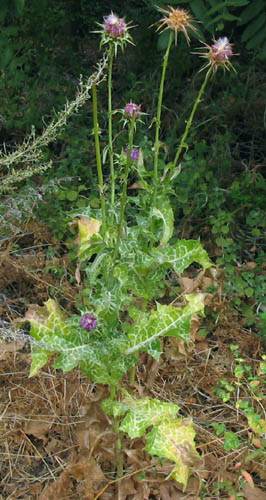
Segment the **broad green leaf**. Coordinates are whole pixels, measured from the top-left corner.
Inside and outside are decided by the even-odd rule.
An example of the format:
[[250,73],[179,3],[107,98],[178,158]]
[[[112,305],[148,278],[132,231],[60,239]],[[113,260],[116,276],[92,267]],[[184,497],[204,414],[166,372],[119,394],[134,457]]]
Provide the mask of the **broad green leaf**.
[[164,247],[169,240],[172,236],[174,227],[174,218],[173,211],[169,203],[164,203],[161,207],[157,208],[153,208],[152,212],[152,216],[153,216],[162,220],[163,224],[163,233],[160,242],[160,247]]
[[90,250],[93,245],[96,245],[96,249],[92,254],[98,252],[97,245],[101,245],[102,239],[99,233],[100,233],[101,222],[94,218],[88,218],[83,216],[78,219],[78,232],[79,230],[78,236],[75,242],[79,247],[79,257],[82,259],[88,258],[87,254]]
[[144,435],[149,426],[153,426],[153,428],[146,436],[146,440],[147,444],[145,448],[150,454],[173,461],[175,465],[171,475],[176,481],[180,482],[186,487],[190,472],[190,468],[197,465],[201,462],[200,457],[196,450],[194,442],[195,432],[191,420],[187,419],[175,418],[180,408],[176,404],[163,402],[153,399],[146,398],[140,399],[136,399],[130,395],[127,391],[122,390],[122,398],[120,402],[108,398],[102,402],[102,407],[107,414],[116,417],[126,414],[120,425],[119,429],[128,434],[131,439],[137,438]]
[[187,419],[173,419],[156,425],[146,437],[147,444],[145,449],[152,455],[168,459],[174,462],[175,466],[170,476],[177,481],[183,483],[183,490],[185,490],[189,476],[191,466],[198,466],[201,462],[200,457],[196,450],[194,441],[195,433],[191,420]]
[[97,383],[112,385],[117,386],[130,367],[134,366],[138,360],[137,356],[125,356],[122,352],[124,345],[124,337],[110,338],[104,337],[99,340],[94,340],[88,337],[88,343],[79,342],[78,332],[71,340],[66,340],[64,345],[57,346],[57,352],[61,352],[53,365],[57,369],[62,369],[65,373],[78,366],[79,366],[82,372],[92,380]]
[[256,0],[256,2],[253,1],[241,12],[240,17],[240,21],[238,22],[238,26],[241,26],[249,23],[253,18],[258,16],[260,12],[264,10],[264,6],[265,4],[264,0]]
[[266,432],[266,420],[261,418],[260,415],[251,413],[250,415],[247,415],[248,424],[253,431],[260,434],[265,434]]
[[170,31],[168,28],[167,30],[160,34],[157,41],[157,49],[160,51],[165,51],[168,45],[170,33]]
[[180,408],[176,404],[163,402],[154,399],[150,399],[147,397],[140,399],[136,399],[125,391],[123,391],[124,395],[122,401],[123,407],[127,409],[127,414],[120,426],[120,430],[125,432],[133,439],[141,436],[145,433],[146,429],[152,425],[156,425],[166,421],[174,419]]
[[210,16],[216,12],[221,10],[225,10],[224,9],[228,4],[226,0],[223,2],[221,2],[217,4],[209,10],[207,11],[208,15],[209,16]]
[[194,0],[190,2],[190,6],[193,13],[196,17],[197,18],[202,22],[206,21],[206,19],[208,15],[208,11],[206,8],[206,6],[203,0]]
[[[247,44],[247,48],[250,49],[257,48],[265,39],[266,41],[266,33],[265,26],[262,26],[262,27],[255,35],[250,38],[248,43]],[[265,17],[265,22],[266,20],[266,15]]]
[[3,50],[2,51],[0,59],[0,69],[3,70],[10,62],[14,56],[14,53],[11,47],[7,47]]
[[250,0],[227,0],[226,2],[227,6],[239,7],[247,5],[250,3]]
[[163,296],[166,285],[165,281],[166,267],[162,266],[157,267],[154,265],[150,267],[137,266],[133,261],[132,265],[124,264],[118,265],[114,270],[114,274],[123,284],[129,290],[136,296],[149,300]]
[[140,311],[138,316],[133,324],[129,324],[127,328],[127,340],[125,344],[125,354],[130,354],[139,350],[147,350],[150,344],[161,336],[174,336],[188,342],[190,338],[190,328],[192,315],[198,313],[203,313],[204,307],[204,294],[193,294],[184,296],[188,303],[185,307],[174,307],[170,305],[163,305],[157,302],[157,309],[147,313]]
[[46,363],[48,362],[49,356],[52,353],[46,350],[47,349],[37,348],[38,349],[33,348],[31,354],[31,361],[30,372],[29,377],[35,376]]
[[243,42],[247,41],[257,33],[261,27],[265,25],[266,18],[266,14],[264,13],[261,14],[261,15],[257,17],[250,23],[248,25],[245,29],[242,35],[241,40]]
[[199,240],[178,240],[175,244],[162,248],[158,247],[151,250],[150,253],[139,252],[137,258],[137,263],[145,266],[160,265],[165,264],[169,267],[172,267],[176,273],[180,274],[191,264],[195,262],[199,263],[204,269],[211,267],[212,265],[207,253],[203,248]]
[[110,397],[111,398],[107,398],[101,402],[101,406],[104,412],[108,415],[110,415],[116,418],[125,414],[128,410],[128,409],[127,405],[123,404],[122,402],[118,401],[115,400]]
[[63,336],[70,334],[70,329],[69,325],[65,322],[65,316],[63,312],[60,308],[56,301],[50,299],[44,303],[44,306],[32,305],[26,314],[22,321],[30,323],[30,332],[31,336],[38,340],[45,341],[54,335]]
[[14,4],[16,9],[17,15],[20,16],[22,15],[24,8],[25,0],[14,0]]

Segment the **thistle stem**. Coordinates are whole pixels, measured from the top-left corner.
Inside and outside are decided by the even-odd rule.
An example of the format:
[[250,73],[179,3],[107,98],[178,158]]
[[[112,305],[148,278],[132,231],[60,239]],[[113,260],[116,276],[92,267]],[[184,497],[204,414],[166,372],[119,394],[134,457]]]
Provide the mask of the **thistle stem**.
[[109,154],[110,173],[111,187],[111,222],[113,218],[113,210],[115,202],[115,175],[114,168],[113,145],[112,119],[113,114],[112,111],[112,75],[113,67],[114,49],[114,45],[110,44],[109,52],[108,57],[108,132]]
[[118,226],[117,239],[114,254],[114,261],[117,256],[122,235],[122,230],[124,222],[124,217],[125,209],[127,201],[127,183],[129,171],[131,163],[131,155],[133,147],[134,132],[135,126],[135,120],[131,119],[129,126],[129,143],[127,155],[127,161],[124,175],[122,193],[121,197],[120,210],[120,214]]
[[129,374],[129,381],[130,385],[133,385],[135,381],[136,371],[136,366],[132,366],[134,367],[131,367]]
[[114,421],[114,423],[113,427],[115,432],[117,436],[115,446],[117,453],[117,476],[121,478],[123,475],[124,456],[122,450],[121,452],[123,445],[123,434],[119,429],[119,420],[117,417]]
[[[115,433],[117,437],[116,438],[115,446],[117,453],[117,473],[118,477],[122,477],[123,475],[123,471],[124,457],[122,451],[121,453],[122,448],[123,434],[119,429],[120,422],[119,418],[115,417],[113,423],[113,428]],[[112,385],[109,386],[110,394],[110,398],[115,401],[116,395],[116,386]]]
[[99,134],[98,112],[97,97],[97,91],[96,84],[92,84],[92,89],[93,114],[94,138],[95,142],[96,162],[97,166],[98,180],[99,192],[101,204],[102,222],[102,226],[103,236],[105,236],[106,228],[106,215],[105,206],[104,189],[103,178],[102,167],[100,147]]
[[173,40],[173,34],[171,30],[169,37],[168,45],[164,56],[160,86],[158,100],[156,122],[155,136],[154,149],[154,169],[153,180],[154,184],[153,201],[152,206],[155,207],[157,194],[158,184],[158,164],[160,144],[159,136],[161,123],[161,116],[162,104],[164,88],[165,76],[168,63],[169,55],[171,47]]
[[201,101],[201,98],[206,86],[212,71],[212,67],[211,69],[210,67],[205,76],[205,78],[200,89],[197,97],[195,101],[189,118],[187,122],[186,127],[179,146],[173,163],[172,170],[174,171],[178,161],[183,148],[187,145],[186,144],[185,142],[192,124],[194,117],[196,111],[198,106]]

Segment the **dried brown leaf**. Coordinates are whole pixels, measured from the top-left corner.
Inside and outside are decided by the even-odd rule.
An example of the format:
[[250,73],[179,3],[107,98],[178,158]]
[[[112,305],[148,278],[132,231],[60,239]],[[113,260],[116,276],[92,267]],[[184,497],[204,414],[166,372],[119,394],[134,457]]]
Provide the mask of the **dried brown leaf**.
[[24,432],[28,435],[32,435],[38,439],[44,441],[42,442],[47,442],[47,435],[54,422],[54,417],[50,416],[46,416],[44,417],[41,415],[33,418],[35,419],[27,422],[24,428]]
[[248,482],[244,487],[243,489],[243,493],[246,499],[249,500],[266,500],[266,492],[257,487],[252,487]]

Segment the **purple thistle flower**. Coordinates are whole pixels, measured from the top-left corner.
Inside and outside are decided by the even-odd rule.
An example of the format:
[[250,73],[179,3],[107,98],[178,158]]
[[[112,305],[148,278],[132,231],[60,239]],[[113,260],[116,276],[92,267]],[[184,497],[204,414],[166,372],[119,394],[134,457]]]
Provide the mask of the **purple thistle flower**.
[[222,37],[224,38],[219,38],[212,46],[212,50],[214,54],[217,58],[219,60],[224,60],[233,55],[232,44],[230,44],[228,38],[226,37]]
[[104,29],[107,34],[113,38],[121,37],[126,34],[127,26],[124,20],[112,12],[108,16],[104,17]]
[[201,71],[206,68],[210,67],[214,74],[220,66],[225,70],[229,70],[232,69],[236,71],[231,62],[230,61],[230,57],[235,55],[237,55],[233,53],[233,45],[229,41],[227,37],[222,37],[217,40],[213,39],[214,42],[211,46],[203,42],[208,51],[200,56],[208,60],[207,64],[201,69]]
[[97,321],[95,317],[89,313],[86,313],[81,319],[80,323],[81,327],[87,330],[91,330],[97,327]]
[[140,105],[130,102],[128,103],[127,103],[124,109],[124,112],[127,118],[132,119],[134,119],[140,115],[141,113],[140,109],[141,107]]
[[[139,149],[133,147],[130,155],[131,160],[138,160],[139,156]],[[125,153],[128,154],[128,148],[125,148]]]

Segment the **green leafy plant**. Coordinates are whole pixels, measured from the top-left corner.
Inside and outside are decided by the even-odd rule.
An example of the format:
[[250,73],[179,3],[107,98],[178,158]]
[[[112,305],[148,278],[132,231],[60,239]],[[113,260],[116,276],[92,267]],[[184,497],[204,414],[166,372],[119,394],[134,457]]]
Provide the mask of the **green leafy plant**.
[[[264,400],[263,387],[263,378],[265,374],[265,359],[263,358],[257,371],[252,370],[251,366],[247,363],[245,359],[240,356],[238,344],[231,344],[230,348],[233,353],[234,361],[233,371],[235,379],[229,382],[225,379],[220,380],[218,386],[213,387],[213,392],[224,402],[236,400],[235,405],[236,409],[242,411],[247,420],[250,429],[256,434],[263,435],[266,430],[266,422],[254,407],[254,402]],[[217,435],[224,435],[224,448],[229,450],[237,448],[241,444],[237,435],[233,432],[227,430],[225,424],[211,424],[215,428]],[[248,388],[250,395],[247,400],[246,392]],[[239,396],[243,390],[243,397]]]
[[[172,162],[166,164],[161,156],[160,126],[164,86],[169,54],[174,37],[170,37],[164,60],[156,116],[152,121],[155,125],[155,133],[152,162],[145,164],[145,158],[136,142],[137,130],[145,115],[140,105],[130,101],[121,110],[112,110],[112,70],[115,54],[131,40],[126,22],[112,12],[101,26],[101,46],[108,44],[107,58],[109,62],[108,85],[108,147],[102,156],[98,108],[98,75],[91,76],[94,133],[99,197],[98,207],[89,206],[75,212],[78,235],[73,253],[78,261],[78,273],[83,280],[83,289],[76,304],[81,313],[68,317],[56,302],[50,298],[43,306],[32,306],[24,318],[30,325],[32,351],[31,376],[36,375],[48,361],[51,354],[58,354],[53,366],[66,372],[77,367],[94,382],[108,385],[111,396],[102,402],[102,409],[114,418],[114,429],[117,434],[118,461],[117,465],[118,477],[123,476],[123,441],[125,432],[132,438],[146,435],[146,448],[151,454],[174,462],[171,476],[186,487],[192,465],[199,465],[200,459],[195,447],[193,425],[190,419],[176,418],[179,406],[147,398],[137,400],[131,392],[135,379],[135,369],[141,353],[146,352],[158,362],[163,351],[163,338],[169,335],[188,343],[190,339],[191,321],[194,314],[204,314],[204,293],[185,294],[182,302],[173,301],[169,294],[172,276],[179,275],[193,263],[206,269],[213,265],[199,240],[172,239],[174,228],[174,218],[171,202],[174,182],[180,171],[177,165],[181,152],[188,147],[186,141],[197,108],[209,79],[219,69],[231,69],[232,46],[226,38],[219,39],[202,54],[207,60],[205,77]],[[159,23],[159,28],[169,27],[175,34],[175,43],[180,30],[188,38],[187,28],[192,27],[190,15],[183,16],[182,10],[170,9]],[[124,146],[115,154],[112,122],[115,113],[121,117]],[[110,176],[110,191],[104,178],[103,159],[109,158]],[[135,180],[137,195],[128,196],[128,184]],[[121,388],[121,382],[129,371],[128,389]],[[145,434],[150,425],[153,429]],[[114,171],[117,165],[119,174]]]

